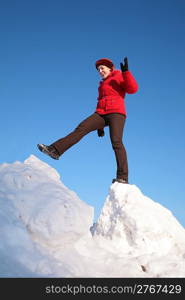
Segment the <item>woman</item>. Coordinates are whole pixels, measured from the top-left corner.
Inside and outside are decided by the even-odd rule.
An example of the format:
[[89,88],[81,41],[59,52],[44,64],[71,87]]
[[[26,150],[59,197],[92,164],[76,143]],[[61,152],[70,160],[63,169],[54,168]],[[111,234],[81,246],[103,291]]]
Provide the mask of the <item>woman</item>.
[[100,82],[98,90],[99,92],[98,100],[96,109],[94,113],[78,125],[75,130],[68,135],[56,141],[48,146],[41,144],[37,145],[40,151],[48,155],[54,159],[58,159],[65,151],[78,142],[87,134],[92,131],[97,130],[98,136],[103,138],[104,134],[104,127],[109,126],[110,137],[112,146],[115,153],[117,168],[116,178],[112,180],[113,184],[116,181],[122,183],[128,183],[128,166],[126,150],[122,142],[123,130],[126,117],[126,111],[124,99],[126,93],[130,94],[134,93],[139,89],[136,81],[131,73],[128,69],[128,60],[126,56],[124,59],[124,64],[120,63],[121,70],[115,70],[113,62],[110,59],[104,58],[97,60],[95,64],[96,68],[102,79]]

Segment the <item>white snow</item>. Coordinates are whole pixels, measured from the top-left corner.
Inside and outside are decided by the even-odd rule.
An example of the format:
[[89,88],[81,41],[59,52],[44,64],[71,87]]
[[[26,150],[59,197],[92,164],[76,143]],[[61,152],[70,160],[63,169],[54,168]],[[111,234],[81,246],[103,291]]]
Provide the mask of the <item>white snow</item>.
[[32,155],[22,163],[18,162],[11,164],[3,163],[0,167],[0,277],[185,277],[185,230],[168,209],[148,198],[134,185],[126,185],[118,183],[112,184],[97,222],[93,225],[93,217],[94,209],[79,199],[77,195],[63,184],[57,171]]

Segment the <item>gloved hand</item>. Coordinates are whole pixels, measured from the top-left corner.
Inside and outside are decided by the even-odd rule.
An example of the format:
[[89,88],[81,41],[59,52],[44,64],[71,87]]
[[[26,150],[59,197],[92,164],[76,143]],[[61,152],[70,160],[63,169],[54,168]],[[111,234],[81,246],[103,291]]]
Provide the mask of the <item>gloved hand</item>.
[[103,137],[105,135],[104,130],[103,128],[99,129],[97,131],[99,137]]
[[124,59],[124,66],[123,63],[120,63],[120,67],[122,72],[128,71],[128,60],[126,56]]

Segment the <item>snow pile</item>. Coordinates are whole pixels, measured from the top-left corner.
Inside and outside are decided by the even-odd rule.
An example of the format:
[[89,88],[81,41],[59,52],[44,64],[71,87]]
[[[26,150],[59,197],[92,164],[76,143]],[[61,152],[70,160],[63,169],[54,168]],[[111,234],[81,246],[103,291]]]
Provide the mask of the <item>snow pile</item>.
[[135,250],[150,253],[156,252],[165,255],[170,251],[172,247],[178,248],[185,251],[185,230],[177,221],[170,211],[142,194],[140,190],[135,185],[127,185],[116,183],[111,186],[109,194],[106,200],[97,224],[93,225],[92,232],[94,236],[98,236],[105,243],[105,239],[110,241],[109,246],[119,253],[122,252]]
[[[0,238],[1,242],[0,247],[0,276],[7,275],[12,275],[27,274],[26,269],[30,270],[36,275],[52,274],[53,270],[53,257],[43,256],[42,252],[48,250],[52,247],[56,249],[59,246],[66,249],[82,236],[89,233],[89,228],[92,224],[93,216],[93,208],[81,201],[75,193],[66,188],[60,180],[58,173],[52,168],[32,155],[24,163],[16,162],[13,164],[2,164],[0,168]],[[18,270],[14,267],[19,264],[25,271]],[[43,246],[39,250],[38,246]]]
[[50,166],[31,155],[24,163],[16,162],[12,164],[0,164],[0,277],[139,277],[185,277],[185,230],[177,221],[170,211],[142,194],[140,190],[134,185],[125,185],[117,183],[112,184],[97,223],[93,225],[93,208],[82,201],[61,182],[59,174]]
[[[133,266],[133,260],[136,267],[139,264],[148,277],[185,277],[185,230],[178,222],[169,210],[145,196],[141,192],[135,185],[126,185],[114,183],[111,187],[98,221],[91,229],[93,236],[99,247],[103,247],[118,257],[127,257],[126,266],[122,264],[122,268],[128,268],[128,277],[140,276],[136,269],[134,274],[133,270],[128,267]],[[122,276],[121,265],[115,271],[115,276]],[[114,263],[113,268],[115,268]]]

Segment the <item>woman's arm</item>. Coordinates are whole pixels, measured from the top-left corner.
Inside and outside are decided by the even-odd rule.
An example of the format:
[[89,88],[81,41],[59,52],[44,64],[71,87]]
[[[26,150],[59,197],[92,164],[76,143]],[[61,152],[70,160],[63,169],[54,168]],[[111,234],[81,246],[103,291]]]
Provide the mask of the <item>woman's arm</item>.
[[131,94],[136,93],[138,89],[138,85],[135,79],[130,71],[129,72],[128,65],[128,59],[126,56],[124,59],[124,64],[122,63],[120,63],[120,69],[121,67],[123,81],[121,83],[126,93]]

